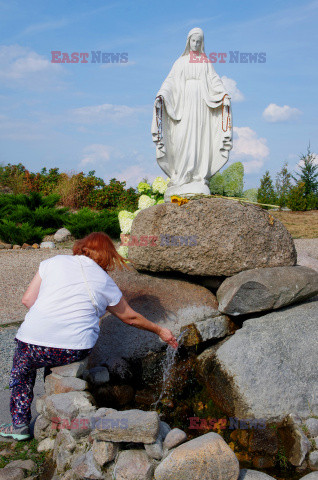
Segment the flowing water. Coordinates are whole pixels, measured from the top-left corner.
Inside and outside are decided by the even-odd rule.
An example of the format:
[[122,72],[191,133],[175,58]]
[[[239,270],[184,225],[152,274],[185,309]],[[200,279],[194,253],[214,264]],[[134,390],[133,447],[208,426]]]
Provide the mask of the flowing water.
[[161,400],[166,392],[167,385],[175,363],[175,358],[179,348],[182,343],[182,340],[187,330],[182,331],[177,338],[178,346],[175,350],[172,346],[168,345],[166,351],[166,355],[162,363],[162,371],[163,369],[162,378],[162,383],[161,392],[158,399],[152,404],[156,409],[158,404]]

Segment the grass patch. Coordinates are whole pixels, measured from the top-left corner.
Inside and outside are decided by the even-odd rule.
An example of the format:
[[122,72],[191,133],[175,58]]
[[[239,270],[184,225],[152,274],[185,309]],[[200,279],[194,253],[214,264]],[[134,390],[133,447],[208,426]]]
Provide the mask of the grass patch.
[[310,239],[314,238],[318,238],[318,210],[312,210],[310,211],[301,212],[277,211],[271,211],[270,213],[276,218],[283,223],[285,227],[289,230],[293,238],[299,239],[300,238],[306,238]]
[[37,452],[37,447],[39,442],[35,439],[30,440],[8,443],[2,442],[3,448],[0,449],[7,449],[12,451],[12,455],[6,456],[0,455],[0,469],[3,468],[11,462],[15,460],[32,460],[36,465],[34,469],[27,474],[30,476],[35,475],[39,475],[43,471],[46,460],[46,452]]

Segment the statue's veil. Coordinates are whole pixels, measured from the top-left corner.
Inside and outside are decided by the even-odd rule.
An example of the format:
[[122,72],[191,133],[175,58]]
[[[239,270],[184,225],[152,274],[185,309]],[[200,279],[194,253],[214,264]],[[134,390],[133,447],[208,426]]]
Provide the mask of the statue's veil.
[[200,34],[202,40],[200,52],[203,53],[204,53],[204,34],[202,29],[198,27],[191,29],[189,33],[188,33],[186,45],[185,49],[182,55],[182,56],[187,55],[189,54],[190,50],[190,37],[194,34]]

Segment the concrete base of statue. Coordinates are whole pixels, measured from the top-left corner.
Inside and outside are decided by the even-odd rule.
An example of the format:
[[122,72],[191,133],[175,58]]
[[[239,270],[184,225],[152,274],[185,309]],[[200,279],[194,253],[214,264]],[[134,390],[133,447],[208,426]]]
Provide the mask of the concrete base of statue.
[[175,195],[181,197],[188,198],[194,195],[201,194],[210,195],[211,193],[208,185],[203,182],[195,181],[197,182],[193,182],[181,185],[177,185],[168,187],[164,195],[164,199],[165,203],[171,203],[171,196]]

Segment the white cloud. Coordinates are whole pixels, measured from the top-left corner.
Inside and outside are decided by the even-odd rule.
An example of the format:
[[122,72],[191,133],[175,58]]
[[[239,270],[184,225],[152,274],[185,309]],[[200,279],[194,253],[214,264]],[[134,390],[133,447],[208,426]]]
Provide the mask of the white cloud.
[[92,144],[84,148],[84,155],[82,159],[79,164],[79,167],[86,167],[90,165],[95,166],[93,165],[104,164],[109,161],[112,147],[106,145],[100,144]]
[[263,113],[263,117],[266,121],[274,123],[275,122],[283,122],[296,119],[303,113],[299,109],[291,107],[287,105],[281,106],[271,103],[266,108]]
[[74,109],[69,112],[70,116],[70,120],[79,123],[86,123],[84,124],[99,122],[109,120],[120,120],[125,118],[130,117],[137,113],[142,113],[148,110],[146,107],[130,107],[126,105],[100,104],[102,105],[91,106]]
[[231,97],[232,102],[239,102],[244,100],[244,96],[237,86],[237,82],[235,80],[225,76],[222,76],[221,79],[223,83],[226,90],[227,90]]
[[52,63],[45,57],[36,53],[28,48],[17,45],[4,46],[4,45],[0,47],[0,81],[8,86],[15,86],[19,85],[23,87],[37,90],[45,88],[49,86],[56,88],[60,88],[63,86],[58,77],[65,71],[60,65]]
[[267,145],[267,141],[265,138],[257,137],[257,133],[249,127],[233,127],[234,132],[233,147],[231,154],[232,159],[238,160],[242,161],[246,174],[260,171],[264,163],[264,159],[269,155],[269,149]]
[[[158,175],[153,174],[149,173],[149,169],[144,168],[141,164],[137,164],[135,165],[131,165],[124,170],[115,174],[112,176],[121,181],[126,181],[126,187],[136,187],[141,180],[146,177],[151,184]],[[166,176],[163,177],[166,178]]]

